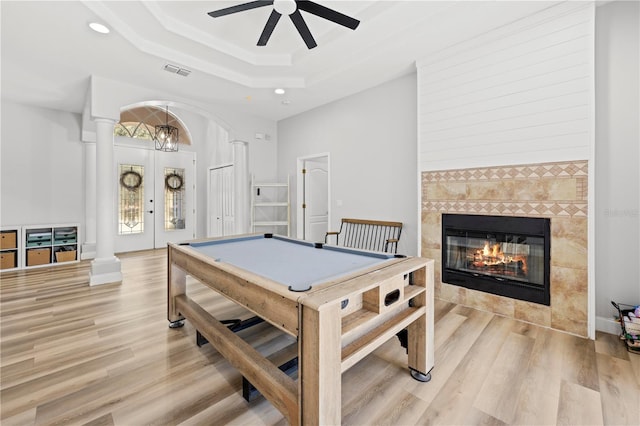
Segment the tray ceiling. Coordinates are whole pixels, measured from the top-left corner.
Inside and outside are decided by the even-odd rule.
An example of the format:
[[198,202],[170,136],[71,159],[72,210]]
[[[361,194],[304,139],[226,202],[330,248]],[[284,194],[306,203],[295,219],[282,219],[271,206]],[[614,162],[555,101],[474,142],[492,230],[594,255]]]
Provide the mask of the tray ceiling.
[[[301,12],[319,46],[309,51],[290,20],[281,18],[266,47],[255,46],[271,11],[269,6],[213,19],[206,12],[244,3],[240,1],[74,1],[12,2],[2,1],[1,5],[2,57],[2,96],[7,100],[81,113],[90,75],[97,75],[149,88],[163,90],[168,98],[186,99],[205,104],[214,103],[273,120],[279,120],[415,71],[415,61],[442,49],[549,6],[553,2],[359,1],[319,1],[323,5],[360,20],[360,26],[354,31],[307,13]],[[86,25],[95,20],[112,28],[108,35],[94,33]],[[163,70],[167,63],[192,72],[186,77]],[[287,90],[286,95],[276,95],[272,90],[280,86]]]

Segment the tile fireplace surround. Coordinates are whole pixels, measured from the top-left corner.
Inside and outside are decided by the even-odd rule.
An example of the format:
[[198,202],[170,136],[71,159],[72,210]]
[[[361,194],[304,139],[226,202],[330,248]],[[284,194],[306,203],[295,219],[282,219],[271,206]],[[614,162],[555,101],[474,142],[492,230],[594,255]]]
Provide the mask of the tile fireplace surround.
[[[587,269],[587,193],[588,165],[587,161],[564,162],[426,172],[422,172],[422,256],[436,260],[435,296],[445,300],[582,336],[587,337],[588,276]],[[476,214],[551,218],[551,268],[550,277],[551,305],[547,306],[503,297],[441,282],[441,213]]]

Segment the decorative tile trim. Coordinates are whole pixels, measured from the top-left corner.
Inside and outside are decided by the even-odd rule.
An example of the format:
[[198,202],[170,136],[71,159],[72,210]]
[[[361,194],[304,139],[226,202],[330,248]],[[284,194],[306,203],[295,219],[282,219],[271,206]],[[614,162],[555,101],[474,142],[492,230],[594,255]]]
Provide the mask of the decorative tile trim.
[[467,169],[427,172],[422,173],[422,186],[436,183],[442,185],[463,183],[470,186],[476,183],[495,181],[500,182],[511,180],[529,180],[527,181],[573,179],[575,183],[575,199],[569,200],[554,199],[542,200],[477,200],[438,198],[422,198],[422,212],[441,212],[475,214],[508,215],[543,217],[567,217],[586,218],[588,213],[588,165],[587,161],[576,161],[574,162],[565,162],[509,166],[503,166]]
[[587,217],[587,203],[555,202],[537,202],[533,201],[525,202],[472,201],[425,200],[422,204],[422,210],[425,212],[442,212],[451,213],[474,214],[509,215],[551,217]]
[[585,177],[581,178],[576,179],[576,198],[582,200],[586,201],[588,196],[588,179]]
[[574,178],[583,177],[586,185],[586,178],[588,175],[588,161],[575,161],[573,162],[567,162],[521,165],[515,166],[504,166],[477,168],[454,170],[423,172],[422,177],[423,183],[442,182],[466,182],[511,179],[522,179],[559,178]]

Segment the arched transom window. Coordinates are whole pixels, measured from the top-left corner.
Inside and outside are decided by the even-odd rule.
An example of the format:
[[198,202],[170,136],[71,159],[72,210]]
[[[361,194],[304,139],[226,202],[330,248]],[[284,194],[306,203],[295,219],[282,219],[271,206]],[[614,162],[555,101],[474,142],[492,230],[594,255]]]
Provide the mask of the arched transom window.
[[[121,111],[120,120],[114,127],[114,135],[147,140],[154,140],[155,125],[166,124],[167,116],[165,107],[147,106],[142,106]],[[189,133],[179,119],[168,110],[168,124],[179,129],[179,143],[189,145],[191,144]]]

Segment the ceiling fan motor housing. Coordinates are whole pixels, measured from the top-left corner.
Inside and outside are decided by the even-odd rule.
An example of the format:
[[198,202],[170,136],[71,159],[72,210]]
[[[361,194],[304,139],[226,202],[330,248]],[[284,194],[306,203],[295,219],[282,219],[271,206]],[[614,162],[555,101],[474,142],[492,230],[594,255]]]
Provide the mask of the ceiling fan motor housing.
[[282,15],[290,15],[294,13],[297,9],[297,5],[295,0],[274,0],[273,6],[276,11]]

